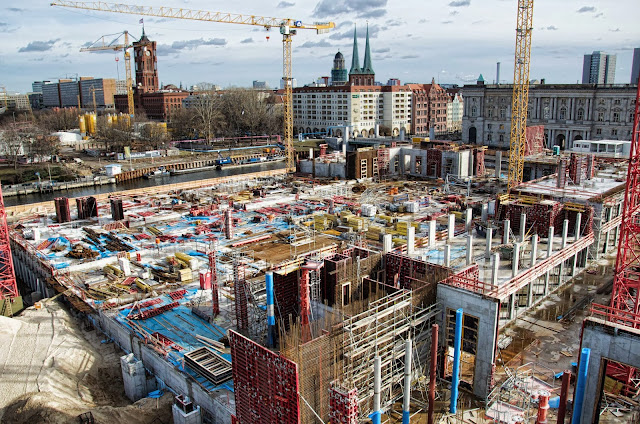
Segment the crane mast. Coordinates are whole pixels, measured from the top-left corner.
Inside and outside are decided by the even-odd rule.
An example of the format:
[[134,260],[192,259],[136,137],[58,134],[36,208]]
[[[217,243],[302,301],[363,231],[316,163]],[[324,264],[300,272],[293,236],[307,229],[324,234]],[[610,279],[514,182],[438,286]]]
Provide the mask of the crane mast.
[[[293,137],[293,112],[292,89],[292,52],[291,48],[292,36],[297,34],[297,30],[308,29],[315,30],[317,34],[325,33],[336,26],[334,22],[326,22],[310,24],[305,24],[301,21],[288,18],[279,18],[242,14],[237,14],[167,7],[145,6],[100,2],[83,2],[60,0],[51,3],[51,6],[57,6],[89,10],[179,19],[258,26],[268,29],[278,26],[283,37],[283,78],[285,89],[284,114],[284,142],[287,155],[286,166],[289,172],[295,172]],[[125,49],[125,61],[128,53]]]
[[526,143],[526,132],[528,105],[531,40],[533,25],[533,0],[518,0],[516,38],[514,68],[514,78],[512,100],[509,159],[508,182],[509,191],[523,181],[523,175],[524,158]]
[[132,82],[131,61],[129,50],[133,45],[129,43],[129,36],[128,31],[124,31],[124,44],[104,44],[104,36],[100,38],[102,44],[97,46],[95,41],[91,46],[80,49],[80,52],[105,51],[105,50],[124,51],[125,66],[127,90],[128,114],[134,118],[133,80]]

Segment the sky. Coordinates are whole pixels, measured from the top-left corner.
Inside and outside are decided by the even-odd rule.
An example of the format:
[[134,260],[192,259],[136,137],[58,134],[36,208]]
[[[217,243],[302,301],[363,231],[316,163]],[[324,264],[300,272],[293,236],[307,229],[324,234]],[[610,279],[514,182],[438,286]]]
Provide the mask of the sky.
[[[496,62],[501,62],[501,82],[512,82],[517,0],[245,0],[238,2],[211,0],[132,0],[129,4],[175,7],[293,19],[308,23],[334,21],[337,27],[325,35],[301,29],[293,40],[293,75],[300,86],[330,74],[334,55],[340,50],[350,67],[354,25],[358,28],[360,59],[363,63],[365,27],[369,25],[374,70],[378,81],[385,82],[390,78],[397,78],[404,82],[428,83],[433,79],[441,83],[464,84],[474,82],[481,73],[488,83],[496,80]],[[282,71],[282,43],[278,28],[268,31],[260,27],[110,13],[49,6],[52,0],[24,0],[17,2],[0,0],[0,84],[10,91],[29,92],[33,81],[82,76],[125,79],[122,52],[80,53],[80,48],[110,33],[109,41],[126,29],[137,39],[143,30],[138,20],[143,19],[146,35],[158,43],[158,70],[161,83],[188,86],[204,81],[224,86],[250,86],[253,80],[265,80],[273,87],[278,87]],[[530,79],[546,78],[547,83],[574,83],[581,79],[583,55],[598,50],[617,55],[616,83],[629,83],[633,48],[640,47],[640,27],[637,23],[640,7],[639,0],[536,0],[534,8]]]

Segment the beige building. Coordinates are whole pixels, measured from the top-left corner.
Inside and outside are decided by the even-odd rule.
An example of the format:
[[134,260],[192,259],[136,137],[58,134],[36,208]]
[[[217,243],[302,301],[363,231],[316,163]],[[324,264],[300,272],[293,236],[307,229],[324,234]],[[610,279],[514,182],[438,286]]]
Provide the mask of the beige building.
[[462,129],[463,112],[464,104],[462,93],[458,92],[451,95],[451,100],[447,103],[446,122],[446,128],[448,133],[456,132],[460,132]]
[[[545,129],[545,143],[547,148],[557,145],[564,149],[571,149],[575,140],[630,140],[633,121],[636,87],[629,85],[540,84],[531,85],[529,93],[528,125],[543,125]],[[510,132],[512,85],[485,85],[481,81],[476,85],[465,85],[462,90],[464,102],[462,128],[462,141],[466,143],[484,144],[489,146],[507,148],[510,140]]]

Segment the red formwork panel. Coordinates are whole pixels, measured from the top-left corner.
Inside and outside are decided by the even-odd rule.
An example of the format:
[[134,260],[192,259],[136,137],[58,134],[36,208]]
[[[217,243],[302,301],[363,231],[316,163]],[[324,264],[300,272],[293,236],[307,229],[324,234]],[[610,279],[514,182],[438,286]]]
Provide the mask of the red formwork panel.
[[291,322],[295,322],[298,316],[299,306],[299,298],[298,269],[287,273],[279,271],[274,271],[274,293],[277,306],[275,310],[279,325],[284,325],[285,330],[288,330]]
[[441,178],[442,158],[442,150],[438,149],[427,149],[427,175],[430,177]]
[[229,338],[231,349],[233,378],[236,406],[236,419],[239,424],[263,424],[268,423],[295,424],[300,423],[300,405],[298,395],[299,385],[297,364],[290,360],[265,348],[234,331],[230,329]]
[[329,415],[331,424],[358,424],[358,406],[357,389],[347,390],[339,386],[334,382],[329,392],[329,396],[330,410]]
[[525,156],[534,155],[542,152],[544,148],[544,126],[540,125],[541,126],[531,126],[526,128],[526,137]]

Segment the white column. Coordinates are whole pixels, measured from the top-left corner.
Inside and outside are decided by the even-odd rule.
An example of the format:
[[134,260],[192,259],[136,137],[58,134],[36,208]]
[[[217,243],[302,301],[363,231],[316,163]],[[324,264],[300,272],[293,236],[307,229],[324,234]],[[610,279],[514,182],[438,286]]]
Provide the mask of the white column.
[[488,227],[487,230],[486,234],[487,234],[486,238],[486,242],[485,259],[489,259],[491,258],[492,238],[493,232],[493,228]]
[[496,252],[493,256],[492,273],[491,282],[492,280],[492,285],[497,286],[498,280],[498,273],[500,261],[500,257],[499,253]]
[[568,229],[569,222],[568,219],[565,219],[563,223],[562,240],[561,248],[563,249],[565,248],[567,243]]
[[505,218],[504,223],[503,240],[503,244],[507,244],[509,242],[510,224],[510,220],[506,219]]
[[448,219],[448,237],[447,235],[448,240],[452,240],[454,238],[455,232],[455,215],[453,214],[449,214]]
[[549,257],[552,255],[553,251],[554,228],[555,227],[551,226],[550,225],[548,232],[547,251],[547,257]]
[[391,251],[392,249],[393,244],[392,241],[392,235],[390,234],[385,234],[383,237],[383,253],[387,253]]
[[525,237],[526,233],[526,220],[527,216],[526,213],[521,213],[520,218],[520,242],[524,242]]
[[537,259],[538,238],[539,238],[537,234],[532,235],[531,244],[531,267],[534,267],[536,263]]
[[450,265],[450,261],[451,247],[449,244],[445,244],[444,251],[444,265],[445,267],[449,267]]
[[413,255],[415,251],[415,227],[413,227],[410,223],[407,229],[407,254],[409,255]]
[[429,223],[429,228],[428,239],[429,247],[431,248],[435,247],[436,241],[436,220],[431,220]]
[[465,228],[467,232],[470,231],[472,223],[473,216],[472,212],[473,212],[471,208],[467,208],[465,214]]
[[486,222],[488,219],[488,205],[487,203],[483,203],[482,205],[481,212],[481,220],[482,222]]
[[576,217],[575,226],[575,241],[577,241],[580,239],[581,221],[581,213],[577,213]]
[[470,234],[468,234],[467,245],[466,259],[466,263],[467,265],[471,265],[473,258],[473,236],[470,232]]
[[519,265],[520,251],[521,243],[517,242],[515,242],[513,247],[512,264],[512,277],[515,277],[518,273]]

